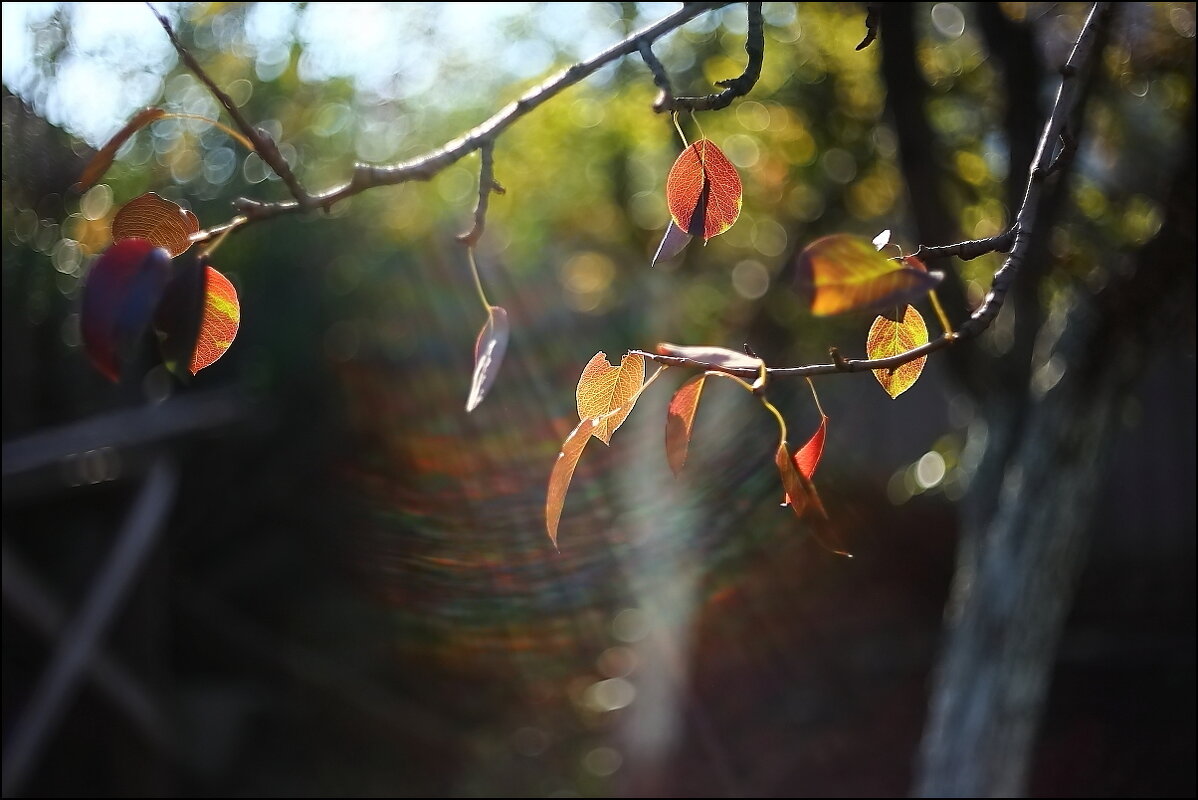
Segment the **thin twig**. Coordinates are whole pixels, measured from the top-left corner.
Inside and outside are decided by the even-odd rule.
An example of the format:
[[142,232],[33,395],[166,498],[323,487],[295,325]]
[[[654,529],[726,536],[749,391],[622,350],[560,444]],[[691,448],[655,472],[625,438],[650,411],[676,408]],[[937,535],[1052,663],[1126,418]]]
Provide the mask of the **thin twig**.
[[[1009,255],[993,278],[991,288],[984,301],[958,329],[905,352],[881,359],[843,359],[834,351],[832,364],[768,368],[769,377],[809,376],[894,368],[978,335],[988,328],[997,315],[1027,253],[1032,233],[1037,223],[1037,213],[1046,175],[1065,166],[1059,159],[1054,163],[1055,143],[1062,137],[1073,111],[1080,99],[1083,83],[1079,79],[1091,61],[1100,23],[1104,25],[1109,15],[1111,3],[1096,3],[1092,8],[1064,68],[1054,107],[1044,127],[1035,158],[1030,166],[1024,199],[1010,230],[996,237],[937,247],[920,247],[914,255],[931,258],[949,256],[973,258],[986,253],[1009,249]],[[681,357],[634,351],[658,363],[724,372],[744,378],[754,377],[758,372],[751,368],[731,368]]]
[[181,60],[205,85],[230,116],[240,131],[252,142],[254,150],[263,160],[285,183],[298,204],[305,207],[311,205],[311,197],[295,177],[271,136],[263,130],[251,125],[227,93],[223,91],[207,73],[197,60],[182,44],[169,21],[150,4],[146,3],[165,31]]
[[655,109],[673,106],[674,99],[670,80],[664,66],[652,51],[651,42],[642,39],[638,44],[638,49],[646,65],[650,70],[654,78],[654,82],[660,91],[653,105]]
[[469,247],[475,247],[485,228],[485,220],[491,193],[502,194],[506,193],[503,187],[494,180],[493,158],[494,144],[493,140],[488,140],[480,146],[479,192],[471,230],[457,237],[459,241]]
[[[693,111],[719,110],[728,106],[737,98],[747,94],[759,79],[764,57],[764,28],[761,2],[749,2],[747,6],[748,21],[745,48],[747,55],[746,67],[742,74],[735,78],[720,81],[716,84],[725,87],[721,92],[702,96],[688,97],[674,97],[664,90],[652,106],[658,112],[686,110]],[[655,75],[655,81],[661,89],[661,84],[658,80],[658,72],[646,57],[646,62]],[[657,61],[657,66],[664,77],[664,68]]]
[[[320,208],[327,210],[337,203],[371,188],[429,179],[489,142],[494,142],[502,132],[548,100],[623,56],[638,52],[642,42],[652,43],[697,17],[728,4],[724,2],[698,2],[686,4],[679,10],[632,34],[596,55],[562,70],[526,92],[519,98],[501,109],[476,127],[436,149],[410,160],[391,165],[356,164],[351,179],[346,183],[315,194],[308,194],[301,189],[295,201],[263,202],[242,197],[234,201],[234,206],[249,224],[276,217]],[[241,128],[244,121],[239,112],[234,118]],[[201,239],[209,238],[206,231],[196,235]],[[188,57],[188,66],[193,68],[194,59]]]

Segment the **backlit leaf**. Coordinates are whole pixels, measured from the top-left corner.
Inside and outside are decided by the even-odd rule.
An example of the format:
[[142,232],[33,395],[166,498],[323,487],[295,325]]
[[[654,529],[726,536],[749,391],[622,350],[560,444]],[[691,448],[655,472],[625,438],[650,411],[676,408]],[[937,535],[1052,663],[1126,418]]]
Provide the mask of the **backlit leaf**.
[[496,378],[508,343],[510,332],[506,309],[498,306],[490,306],[487,320],[477,336],[474,351],[475,362],[472,382],[466,405],[466,412],[472,412],[481,402]]
[[112,233],[114,242],[129,238],[145,239],[167,250],[173,258],[183,253],[191,246],[190,235],[199,231],[200,227],[196,214],[150,191],[132,200],[118,211],[112,220]]
[[670,170],[666,183],[667,203],[674,222],[681,231],[707,240],[728,230],[738,218],[742,204],[742,185],[736,169],[717,146],[709,140],[702,139],[688,146],[679,156]]
[[880,251],[888,245],[890,241],[891,232],[890,229],[886,229],[873,238],[872,243],[876,250]]
[[693,430],[694,419],[707,375],[701,374],[690,379],[677,390],[669,403],[665,433],[665,445],[668,462],[675,476],[679,475],[685,463]]
[[708,365],[730,369],[744,368],[758,370],[762,363],[761,359],[731,349],[708,346],[684,346],[667,343],[659,343],[656,349],[659,354],[685,358]]
[[110,167],[119,149],[129,138],[144,126],[166,115],[164,108],[148,107],[139,112],[106,143],[91,159],[80,176],[79,181],[71,187],[73,191],[81,194],[97,182]]
[[122,368],[132,349],[138,346],[154,314],[170,275],[170,255],[144,238],[120,241],[109,247],[90,269],[83,289],[80,316],[81,333],[85,349],[94,366],[115,383],[120,380]]
[[576,392],[578,413],[581,420],[597,417],[602,417],[594,429],[594,435],[606,444],[610,443],[611,437],[632,410],[644,381],[644,356],[628,352],[622,357],[619,368],[609,364],[604,352],[600,351],[590,361],[583,370]]
[[154,316],[154,325],[159,335],[161,355],[165,366],[173,373],[182,378],[190,378],[190,369],[204,314],[208,277],[206,259],[201,257],[187,257],[175,263],[175,273],[167,284]]
[[[881,316],[876,318],[868,333],[866,348],[868,358],[875,359],[891,357],[928,343],[929,337],[925,322],[919,312],[913,306],[907,305],[901,322],[896,322]],[[873,370],[875,376],[886,392],[894,399],[909,388],[920,378],[927,356],[922,356],[891,370],[887,369]]]
[[786,494],[786,503],[791,506],[797,517],[802,518],[809,509],[815,512],[811,520],[813,538],[824,548],[831,553],[851,558],[852,557],[840,544],[840,536],[829,521],[827,513],[812,481],[796,467],[797,456],[791,456],[786,442],[782,442],[776,451],[775,460]]
[[[794,464],[801,476],[810,480],[813,476],[823,453],[828,418],[821,415],[821,424],[815,433],[793,456]],[[786,496],[783,501],[784,505],[790,503],[790,497]]]
[[666,230],[662,240],[652,260],[651,265],[655,265],[660,261],[668,260],[683,250],[690,241],[692,237],[680,228],[671,220]]
[[558,455],[549,480],[546,505],[546,521],[548,534],[556,549],[557,543],[558,528],[566,494],[581,454],[600,423],[599,417],[592,417],[582,421],[566,438]]
[[236,290],[226,277],[209,265],[206,269],[205,303],[199,332],[189,369],[194,374],[216,362],[230,347],[237,333],[240,317],[239,303]]
[[810,296],[811,312],[819,317],[852,311],[877,310],[885,307],[910,303],[924,296],[944,278],[942,273],[928,271],[888,258],[865,239],[843,234],[822,237],[806,247],[799,256],[797,279],[799,289]]

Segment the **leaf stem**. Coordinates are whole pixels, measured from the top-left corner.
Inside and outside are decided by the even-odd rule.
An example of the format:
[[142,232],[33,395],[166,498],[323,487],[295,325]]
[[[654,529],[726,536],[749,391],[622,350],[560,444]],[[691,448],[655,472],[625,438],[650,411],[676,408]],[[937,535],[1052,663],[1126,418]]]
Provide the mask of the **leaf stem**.
[[692,118],[698,129],[700,137],[704,139],[706,138],[705,133],[697,116],[694,109],[690,109],[690,114]]
[[763,406],[774,415],[779,425],[780,431],[780,437],[779,444],[783,445],[787,443],[787,427],[784,419],[778,409],[764,397],[760,397]]
[[813,398],[821,417],[826,418],[827,416],[821,404],[813,382],[809,376],[805,376],[811,391]]
[[938,298],[936,291],[933,288],[929,293],[931,303],[944,333],[949,336],[953,336],[953,329],[949,320]]
[[167,112],[159,119],[167,119],[171,118],[182,119],[192,119],[206,122],[216,127],[237,141],[247,149],[252,152],[256,152],[254,145],[249,139],[239,132],[224,124],[217,120],[195,114],[180,112]]
[[474,246],[467,247],[468,260],[474,284],[481,302],[485,310],[490,314],[492,305],[486,295],[481,280],[474,253]]
[[676,110],[672,115],[674,126],[682,141],[684,148],[689,147],[689,143],[679,123],[679,114]]

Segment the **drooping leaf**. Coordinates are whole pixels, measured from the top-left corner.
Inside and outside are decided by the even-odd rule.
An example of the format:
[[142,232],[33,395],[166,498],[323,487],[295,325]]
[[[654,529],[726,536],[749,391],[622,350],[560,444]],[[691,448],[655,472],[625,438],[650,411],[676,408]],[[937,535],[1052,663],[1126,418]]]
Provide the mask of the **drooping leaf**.
[[175,266],[175,273],[167,284],[154,316],[154,325],[160,340],[160,350],[164,364],[171,372],[182,378],[190,378],[192,360],[200,332],[205,309],[206,293],[208,278],[206,257],[197,256],[181,259]]
[[668,260],[683,250],[690,241],[692,237],[680,228],[671,220],[666,230],[662,240],[651,262],[652,267],[660,261]]
[[[792,457],[795,466],[801,477],[811,480],[821,458],[824,447],[828,418],[821,415],[821,424],[815,433]],[[783,505],[790,504],[790,498],[787,494],[783,501]]]
[[800,449],[794,456],[795,464],[800,473],[809,479],[813,478],[815,471],[822,456],[826,434],[828,417],[821,415],[821,422],[816,432]]
[[924,296],[944,278],[942,273],[922,270],[888,258],[864,239],[844,234],[836,234],[821,238],[807,246],[799,256],[797,279],[799,289],[810,296],[811,312],[819,317],[853,311],[876,310],[912,302]]
[[217,361],[230,347],[237,333],[240,317],[238,297],[235,289],[225,276],[209,265],[206,270],[205,300],[200,329],[189,368],[193,375]]
[[619,368],[609,364],[604,352],[600,351],[588,363],[581,374],[576,393],[578,414],[582,421],[596,416],[600,418],[594,429],[594,435],[606,444],[610,443],[611,437],[632,410],[644,381],[644,357],[634,353],[627,353],[622,357]]
[[111,165],[117,152],[130,137],[143,127],[165,115],[166,111],[162,108],[148,107],[135,114],[91,159],[81,174],[79,180],[71,187],[74,192],[81,193],[92,187],[104,174]]
[[149,192],[131,200],[118,211],[112,221],[113,241],[119,241],[129,238],[139,238],[148,240],[165,249],[174,257],[183,253],[191,246],[190,235],[198,232],[201,227],[195,214],[153,192]]
[[659,354],[664,355],[685,358],[708,365],[730,369],[744,368],[758,370],[762,363],[761,359],[744,353],[725,348],[709,346],[684,346],[667,343],[659,343],[656,348]]
[[471,386],[466,405],[466,412],[471,412],[480,404],[498,375],[499,368],[506,351],[510,333],[507,311],[503,308],[498,306],[490,306],[488,318],[477,337],[474,350],[475,363]]
[[692,435],[695,416],[705,382],[706,374],[700,374],[687,381],[675,392],[668,406],[665,434],[665,444],[667,459],[673,473],[677,477],[684,466],[688,453],[690,440]]
[[[901,322],[895,322],[882,316],[876,318],[868,333],[866,348],[868,358],[875,359],[891,357],[928,343],[929,337],[925,322],[919,312],[908,304]],[[883,388],[892,398],[896,398],[912,386],[920,378],[927,356],[922,356],[892,369],[881,369],[872,371]]]
[[709,140],[702,139],[688,146],[679,156],[670,170],[667,180],[667,203],[674,222],[681,231],[707,240],[728,230],[738,218],[742,204],[742,185],[736,169],[717,146]]
[[546,504],[546,521],[548,534],[556,549],[557,543],[558,528],[566,494],[581,454],[600,423],[600,417],[592,417],[582,421],[566,438],[558,455],[549,480]]
[[145,239],[132,239],[118,242],[108,248],[90,269],[83,289],[80,316],[81,333],[86,352],[96,368],[112,381],[117,382],[131,349],[138,346],[154,314],[170,275],[170,255]]
[[780,475],[788,504],[799,518],[803,517],[810,508],[814,513],[811,521],[813,538],[824,548],[834,554],[852,558],[851,554],[840,545],[840,536],[830,522],[825,508],[811,480],[796,467],[798,454],[792,457],[786,442],[782,442],[775,453],[775,463]]

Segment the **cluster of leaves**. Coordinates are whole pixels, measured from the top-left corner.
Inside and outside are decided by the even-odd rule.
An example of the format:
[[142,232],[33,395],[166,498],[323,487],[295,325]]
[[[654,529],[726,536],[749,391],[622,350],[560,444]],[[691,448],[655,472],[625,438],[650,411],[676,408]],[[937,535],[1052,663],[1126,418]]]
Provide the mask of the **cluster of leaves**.
[[[888,230],[871,241],[840,233],[815,240],[799,254],[796,269],[798,290],[807,298],[811,313],[818,316],[865,311],[879,312],[867,334],[866,351],[870,360],[900,356],[929,342],[927,326],[912,303],[931,293],[943,277],[912,256],[887,257],[882,251],[890,245]],[[676,477],[686,462],[697,410],[708,377],[731,380],[759,399],[777,420],[780,433],[774,459],[784,493],[783,505],[790,506],[798,518],[811,517],[815,538],[830,551],[846,556],[812,480],[824,448],[829,420],[810,385],[822,421],[813,436],[792,452],[783,415],[766,397],[769,369],[753,352],[741,353],[720,347],[662,344],[657,345],[657,354],[704,370],[680,385],[669,402],[665,430],[665,455]],[[546,506],[547,533],[555,546],[566,493],[586,444],[594,437],[608,444],[643,392],[668,366],[663,364],[645,380],[645,354],[630,350],[615,367],[601,350],[585,366],[577,386],[578,426],[566,437],[550,476]],[[665,188],[671,220],[652,263],[675,256],[696,236],[708,240],[728,230],[740,215],[743,187],[735,169],[716,145],[704,138],[686,147],[670,171]],[[873,370],[886,394],[895,399],[917,382],[927,357],[922,355],[890,368]],[[734,373],[756,372],[752,383]]]
[[[150,191],[129,201],[114,215],[111,226],[113,243],[90,269],[83,292],[80,319],[83,344],[95,368],[115,383],[120,381],[125,367],[140,359],[147,331],[154,331],[163,364],[181,378],[210,366],[228,350],[237,333],[241,313],[235,288],[223,274],[208,264],[208,252],[184,258],[201,226],[196,214]],[[162,109],[150,108],[141,111],[92,158],[74,189],[83,192],[103,176],[121,145],[140,128],[167,115]]]

